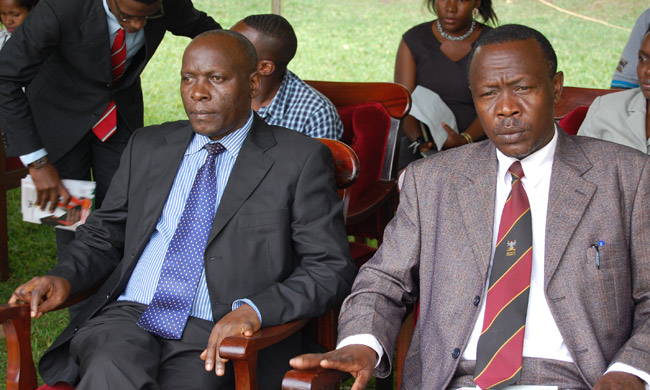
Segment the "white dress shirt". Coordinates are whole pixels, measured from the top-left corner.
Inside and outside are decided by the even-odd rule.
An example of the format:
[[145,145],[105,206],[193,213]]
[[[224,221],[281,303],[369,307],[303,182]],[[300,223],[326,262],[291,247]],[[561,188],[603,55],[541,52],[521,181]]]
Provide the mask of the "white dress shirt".
[[[533,235],[533,258],[531,276],[531,283],[524,341],[522,353],[524,357],[557,360],[568,362],[573,362],[572,358],[549,308],[544,291],[544,269],[546,218],[552,167],[558,137],[556,132],[552,140],[541,149],[521,160],[524,175],[522,182],[530,203]],[[512,179],[507,169],[518,159],[506,156],[497,149],[496,151],[498,163],[492,249],[492,256],[480,312],[477,320],[461,359],[466,360],[476,360],[477,346],[484,318],[486,296],[502,211],[511,188]],[[351,335],[340,342],[337,348],[352,344],[362,344],[374,349],[378,355],[377,365],[384,353],[379,341],[371,334]],[[621,371],[634,374],[646,382],[646,390],[650,390],[650,374],[618,362],[611,365],[607,371]]]

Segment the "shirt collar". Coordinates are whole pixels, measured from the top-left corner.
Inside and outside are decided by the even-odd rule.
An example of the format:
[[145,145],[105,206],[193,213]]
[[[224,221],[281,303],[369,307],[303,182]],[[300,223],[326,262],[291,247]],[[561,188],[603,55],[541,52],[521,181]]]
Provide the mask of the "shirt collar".
[[257,112],[263,118],[272,117],[280,121],[282,120],[285,112],[284,108],[287,104],[288,99],[290,94],[288,90],[292,79],[295,75],[287,69],[284,76],[280,87],[269,105],[260,108]]
[[193,138],[186,150],[185,156],[196,153],[203,149],[206,144],[218,142],[224,146],[226,150],[225,152],[233,158],[237,157],[242,145],[252,126],[253,120],[253,111],[251,110],[248,120],[243,126],[224,137],[218,141],[214,141],[208,137],[197,133],[195,133]]
[[[524,179],[521,180],[528,186],[536,187],[546,175],[550,175],[552,167],[558,136],[558,130],[556,125],[552,140],[542,148],[526,157],[521,162],[522,168],[524,172]],[[497,149],[496,151],[498,163],[498,180],[504,180],[509,185],[511,181],[508,171],[509,167],[518,159],[507,156]]]
[[107,0],[103,0],[103,4],[107,17],[108,25],[108,29],[109,35],[112,35],[116,33],[121,27],[117,19],[113,13],[111,11],[107,3]]

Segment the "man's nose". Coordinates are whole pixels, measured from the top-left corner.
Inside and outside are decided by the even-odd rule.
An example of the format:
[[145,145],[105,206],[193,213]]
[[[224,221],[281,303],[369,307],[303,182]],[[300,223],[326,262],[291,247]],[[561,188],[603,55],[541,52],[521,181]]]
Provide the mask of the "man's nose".
[[198,81],[193,87],[191,91],[191,98],[196,101],[208,100],[210,99],[210,95],[208,89],[205,85],[204,82]]
[[519,114],[521,112],[518,99],[514,91],[506,89],[506,90],[499,94],[497,101],[497,115],[502,116],[508,117]]
[[147,20],[143,18],[142,19],[138,19],[130,20],[128,23],[131,28],[131,29],[139,31],[140,30],[146,26],[147,22]]

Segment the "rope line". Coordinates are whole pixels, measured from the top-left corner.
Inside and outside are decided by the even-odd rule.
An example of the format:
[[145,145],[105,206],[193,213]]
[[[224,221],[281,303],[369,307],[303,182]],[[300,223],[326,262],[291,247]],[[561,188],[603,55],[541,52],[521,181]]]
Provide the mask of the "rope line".
[[551,3],[546,0],[538,0],[543,4],[555,9],[560,12],[566,13],[566,14],[580,18],[585,20],[597,23],[613,28],[629,32],[632,30],[629,28],[623,27],[611,24],[607,22],[594,18],[582,15],[562,8],[555,5]]

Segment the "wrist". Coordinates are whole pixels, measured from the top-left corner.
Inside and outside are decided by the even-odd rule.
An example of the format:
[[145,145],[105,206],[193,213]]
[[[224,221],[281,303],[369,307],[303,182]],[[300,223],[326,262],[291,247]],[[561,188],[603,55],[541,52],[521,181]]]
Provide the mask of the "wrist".
[[466,144],[470,144],[473,143],[473,139],[471,135],[469,133],[465,132],[462,132],[458,135],[463,138]]
[[45,155],[30,163],[26,166],[30,169],[39,169],[43,167],[49,163],[49,158],[48,160],[47,155]]

